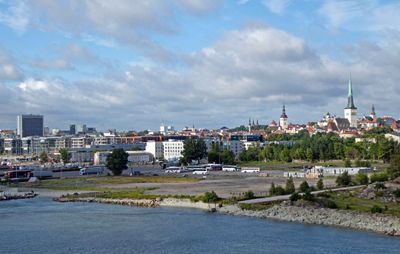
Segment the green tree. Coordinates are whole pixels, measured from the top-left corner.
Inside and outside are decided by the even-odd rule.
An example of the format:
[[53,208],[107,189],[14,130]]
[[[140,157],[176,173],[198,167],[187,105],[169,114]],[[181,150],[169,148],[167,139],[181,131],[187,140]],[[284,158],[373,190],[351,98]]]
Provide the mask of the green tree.
[[290,150],[287,148],[285,148],[281,151],[280,156],[280,160],[284,162],[292,162],[291,153],[290,155]]
[[338,176],[336,180],[337,186],[349,186],[351,183],[351,177],[346,170],[344,173]]
[[69,163],[70,159],[71,159],[71,155],[68,150],[68,149],[63,148],[59,150],[60,155],[61,159],[64,164]]
[[113,149],[112,153],[107,156],[106,164],[107,168],[111,170],[112,171],[114,175],[121,175],[122,171],[128,168],[127,166],[128,160],[128,153],[125,152],[123,148]]
[[47,153],[43,151],[40,155],[39,158],[41,163],[47,163],[48,161],[48,157]]
[[317,182],[317,184],[316,185],[318,190],[322,190],[324,187],[323,179],[321,177]]
[[269,194],[272,196],[275,195],[276,189],[274,182],[272,182],[269,190]]
[[299,189],[301,192],[305,192],[310,189],[310,187],[307,181],[304,181],[300,184]]
[[369,179],[367,175],[367,174],[362,173],[359,173],[355,176],[355,180],[357,184],[362,185],[367,185],[369,183]]
[[208,162],[211,163],[220,163],[220,153],[215,151],[210,151],[208,154]]
[[309,162],[311,162],[315,159],[314,158],[313,152],[311,148],[308,148],[306,151],[306,157]]
[[289,177],[286,182],[286,185],[285,190],[286,194],[291,194],[295,192],[295,186],[293,180],[293,178],[291,177]]
[[221,154],[221,163],[223,163],[227,165],[231,165],[235,163],[235,158],[234,153],[230,150],[225,149]]
[[398,153],[396,154],[392,154],[390,160],[390,165],[387,170],[388,176],[392,179],[394,179],[400,176],[400,154]]
[[192,162],[193,161],[198,161],[206,157],[207,155],[207,147],[203,139],[201,139],[189,138],[184,141],[184,150],[182,151],[182,155],[181,162],[184,164],[188,164]]

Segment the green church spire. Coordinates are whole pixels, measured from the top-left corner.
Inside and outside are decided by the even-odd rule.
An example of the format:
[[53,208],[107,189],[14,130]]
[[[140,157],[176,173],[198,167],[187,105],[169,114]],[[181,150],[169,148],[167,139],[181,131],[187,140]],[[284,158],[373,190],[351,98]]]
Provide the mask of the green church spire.
[[353,93],[352,87],[352,83],[351,74],[350,74],[348,86],[348,103],[346,108],[351,109],[357,109],[354,104]]

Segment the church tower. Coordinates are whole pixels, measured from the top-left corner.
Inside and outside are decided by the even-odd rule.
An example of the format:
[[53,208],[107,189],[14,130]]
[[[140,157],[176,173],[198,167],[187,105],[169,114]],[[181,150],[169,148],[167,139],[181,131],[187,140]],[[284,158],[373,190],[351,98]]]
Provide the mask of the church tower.
[[352,86],[351,74],[350,76],[348,86],[348,101],[347,106],[344,110],[344,117],[349,120],[350,126],[350,127],[357,128],[357,107],[355,107],[354,103]]
[[372,110],[370,116],[372,119],[376,119],[377,117],[376,116],[375,107],[376,106],[372,105]]
[[281,129],[286,130],[288,127],[288,118],[286,114],[285,105],[283,105],[281,117],[280,115],[280,125]]

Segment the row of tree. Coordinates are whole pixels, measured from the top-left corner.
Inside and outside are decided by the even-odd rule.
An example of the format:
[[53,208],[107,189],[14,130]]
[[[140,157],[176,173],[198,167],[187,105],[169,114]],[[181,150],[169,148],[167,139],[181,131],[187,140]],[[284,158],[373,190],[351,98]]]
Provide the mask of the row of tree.
[[[291,141],[295,142],[293,146],[283,145],[269,145],[262,147],[257,146],[251,147],[240,155],[240,161],[275,161],[290,162],[293,160],[320,161],[335,160],[343,160],[347,159],[356,160],[381,160],[385,162],[389,162],[391,155],[400,151],[400,147],[398,143],[387,139],[381,134],[374,135],[375,141],[370,141],[366,140],[362,142],[355,142],[355,138],[344,139],[333,133],[325,134],[319,133],[309,137],[308,132],[304,131],[292,136]],[[287,141],[287,136],[282,134],[281,138]]]

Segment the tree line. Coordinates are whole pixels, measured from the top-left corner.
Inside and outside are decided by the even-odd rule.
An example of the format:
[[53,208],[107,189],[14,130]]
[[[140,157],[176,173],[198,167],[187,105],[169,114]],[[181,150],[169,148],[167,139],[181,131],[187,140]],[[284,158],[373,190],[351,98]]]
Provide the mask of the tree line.
[[[374,134],[368,133],[364,135],[365,139],[361,142],[355,142],[355,138],[340,138],[337,134],[331,133],[320,133],[310,136],[307,131],[303,131],[291,136],[286,134],[281,135],[277,135],[271,138],[270,141],[295,141],[293,146],[273,144],[262,147],[258,146],[251,147],[240,155],[240,161],[275,161],[290,162],[294,160],[315,161],[342,160],[354,160],[358,161],[373,160],[381,160],[386,163],[390,161],[391,155],[400,151],[399,144],[384,137],[383,133]],[[376,142],[366,139],[368,138],[374,138]]]

